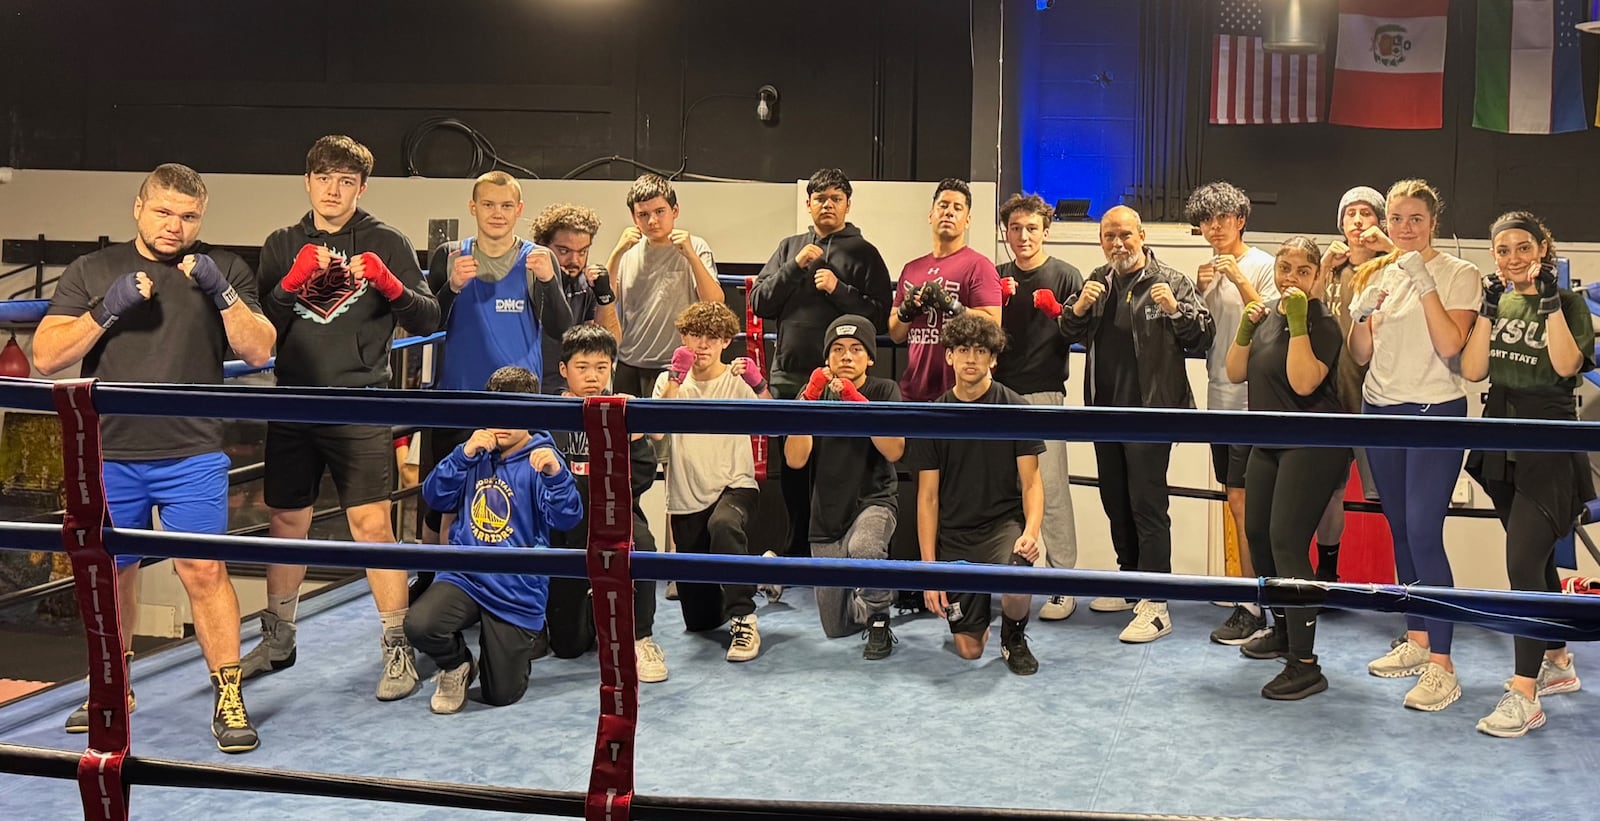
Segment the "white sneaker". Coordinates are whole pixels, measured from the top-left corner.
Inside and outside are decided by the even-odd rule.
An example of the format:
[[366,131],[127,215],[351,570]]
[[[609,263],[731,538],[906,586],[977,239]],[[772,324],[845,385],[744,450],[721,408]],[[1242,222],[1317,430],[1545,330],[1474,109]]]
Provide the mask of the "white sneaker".
[[760,653],[760,639],[757,616],[753,613],[746,616],[735,617],[730,623],[731,643],[725,659],[730,662],[743,662],[755,659]]
[[665,681],[668,677],[668,671],[663,651],[651,636],[636,640],[636,669],[639,682],[652,683]]
[[1563,694],[1577,692],[1582,685],[1576,672],[1573,657],[1569,654],[1568,661],[1565,666],[1558,665],[1547,657],[1542,660],[1541,667],[1536,680],[1537,696],[1541,698],[1548,695]]
[[1547,720],[1537,695],[1532,701],[1515,689],[1508,688],[1493,712],[1479,721],[1476,726],[1479,731],[1492,736],[1504,738],[1520,737],[1532,730],[1543,726]]
[[1171,633],[1171,625],[1166,602],[1156,603],[1141,599],[1133,608],[1135,616],[1131,623],[1121,632],[1119,639],[1125,643],[1148,643]]
[[679,598],[676,581],[669,581],[666,585],[664,596],[668,601],[675,601]]
[[1135,604],[1122,597],[1099,597],[1092,600],[1089,606],[1091,611],[1104,613],[1128,611],[1135,609]]
[[[769,603],[779,603],[784,591],[784,586],[777,584],[760,584],[757,588],[758,593],[766,597]],[[778,554],[771,550],[767,550],[762,555],[763,558],[778,558]]]
[[1404,706],[1411,709],[1433,712],[1441,711],[1460,698],[1461,692],[1456,674],[1435,663],[1428,662],[1418,682],[1405,696]]
[[1383,656],[1369,663],[1368,670],[1371,675],[1386,678],[1403,678],[1422,674],[1429,662],[1429,650],[1418,645],[1409,640],[1395,646]]
[[1039,618],[1043,621],[1054,621],[1067,619],[1075,612],[1076,600],[1073,596],[1051,596],[1047,603],[1041,607]]
[[450,670],[442,670],[435,675],[436,689],[430,701],[431,712],[438,714],[453,714],[462,710],[466,700],[468,687],[476,671],[471,659]]

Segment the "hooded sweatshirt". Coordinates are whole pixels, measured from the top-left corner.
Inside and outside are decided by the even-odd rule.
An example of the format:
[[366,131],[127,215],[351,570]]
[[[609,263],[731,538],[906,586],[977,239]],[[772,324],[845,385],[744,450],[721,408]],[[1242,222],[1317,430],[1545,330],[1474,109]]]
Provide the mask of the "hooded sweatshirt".
[[[389,351],[396,323],[413,335],[427,335],[439,329],[440,306],[424,281],[413,246],[404,234],[359,209],[339,231],[331,233],[318,230],[309,211],[300,222],[274,231],[264,242],[258,272],[264,310],[277,332],[276,383],[285,386],[326,387],[379,387],[390,381]],[[280,285],[302,247],[308,244],[324,246],[348,259],[372,251],[406,287],[401,296],[391,303],[366,281],[322,270],[314,274],[303,294],[289,294]]]
[[[840,316],[851,313],[866,316],[878,329],[886,329],[893,291],[887,267],[877,248],[863,238],[858,228],[847,222],[842,230],[820,239],[814,229],[785,239],[762,269],[748,296],[755,315],[778,321],[778,339],[773,371],[803,381],[815,369],[826,364],[822,343],[827,327]],[[808,243],[823,248],[824,255],[803,270],[794,259]],[[831,270],[840,282],[831,294],[816,288],[814,277],[818,270]]]
[[[498,549],[550,547],[550,531],[574,528],[581,519],[583,510],[576,483],[565,462],[557,475],[548,477],[531,466],[529,456],[537,447],[556,449],[548,433],[533,432],[529,442],[508,454],[489,449],[472,457],[464,456],[464,445],[456,447],[428,476],[422,486],[422,497],[433,510],[459,513],[449,533],[451,544]],[[543,629],[549,580],[543,575],[445,572],[437,574],[436,581],[455,585],[496,618],[530,631]]]

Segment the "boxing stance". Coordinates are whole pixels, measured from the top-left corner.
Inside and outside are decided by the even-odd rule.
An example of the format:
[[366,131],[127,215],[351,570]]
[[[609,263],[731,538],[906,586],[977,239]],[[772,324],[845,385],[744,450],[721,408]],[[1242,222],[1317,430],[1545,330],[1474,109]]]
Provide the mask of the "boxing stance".
[[[601,220],[594,210],[584,206],[563,203],[549,205],[533,219],[531,232],[535,243],[552,250],[562,275],[559,279],[567,300],[573,327],[588,322],[595,322],[615,339],[620,338],[621,330],[617,316],[616,299],[612,278],[605,265],[589,262],[594,235],[600,230]],[[560,394],[567,384],[561,373],[564,336],[545,334],[543,340],[543,373],[540,386],[546,394]]]
[[[1217,328],[1225,330],[1239,327],[1246,305],[1253,302],[1269,303],[1277,298],[1273,256],[1244,242],[1243,233],[1251,211],[1250,200],[1242,190],[1226,182],[1212,182],[1195,189],[1185,204],[1187,222],[1199,229],[1214,255],[1196,270],[1197,290]],[[1256,578],[1246,521],[1245,468],[1252,448],[1246,444],[1212,443],[1211,449],[1215,480],[1224,486],[1237,540],[1241,576]],[[1226,363],[1231,347],[1226,337],[1214,340],[1207,354],[1208,391],[1207,410],[1244,411],[1247,407],[1247,385],[1231,382]],[[1253,603],[1237,603],[1224,623],[1210,633],[1210,639],[1218,644],[1241,645],[1265,630],[1267,624],[1259,607]]]
[[[411,644],[434,660],[439,670],[431,703],[433,713],[457,713],[464,707],[468,686],[476,675],[481,677],[481,698],[487,705],[502,706],[518,702],[527,690],[535,646],[534,637],[544,626],[549,577],[530,574],[458,572],[441,572],[408,610],[403,629]],[[432,508],[456,512],[448,543],[492,549],[532,549],[550,546],[550,532],[576,526],[583,511],[576,483],[547,433],[516,429],[478,429],[434,468],[422,485],[422,496]],[[494,371],[483,388],[488,391],[527,394],[539,393],[538,377],[523,367],[507,366]],[[475,624],[480,627],[479,654],[475,660],[461,632]]]
[[[1464,379],[1490,382],[1484,418],[1576,420],[1578,376],[1595,368],[1593,319],[1583,298],[1558,286],[1552,235],[1539,218],[1522,210],[1501,215],[1490,231],[1497,271],[1483,277],[1483,303],[1460,361]],[[1506,565],[1511,589],[1559,593],[1560,583],[1554,552],[1555,543],[1570,535],[1585,502],[1595,496],[1587,454],[1537,451],[1498,451],[1485,448],[1471,452],[1466,470],[1488,494],[1506,532]],[[1476,724],[1479,731],[1498,737],[1519,737],[1545,724],[1541,697],[1578,691],[1580,682],[1565,643],[1520,636],[1514,638],[1514,674],[1494,710]]]
[[[994,564],[1032,565],[1038,558],[1044,499],[1037,458],[1045,449],[1041,440],[908,439],[904,465],[917,479],[917,533],[922,561],[958,561]],[[997,355],[1005,349],[1005,334],[998,325],[974,313],[956,317],[944,326],[941,339],[957,383],[934,401],[965,405],[1029,404],[1020,396],[990,376]],[[966,659],[981,658],[990,633],[991,595],[984,593],[950,593],[933,590],[923,592],[927,610],[947,620],[957,654]],[[1001,657],[1014,675],[1032,675],[1039,667],[1025,636],[1032,601],[1029,595],[1002,595]]]
[[[617,354],[616,339],[603,327],[590,323],[571,327],[563,337],[559,364],[564,386],[563,396],[583,398],[614,395],[609,388]],[[551,578],[547,626],[551,651],[559,658],[575,658],[595,646],[596,638],[588,580],[583,578]],[[635,580],[634,591],[635,655],[639,681],[647,683],[666,681],[669,675],[664,653],[652,637],[656,605],[656,581]],[[552,431],[554,441],[577,479],[585,513],[577,525],[552,535],[559,546],[581,549],[588,548],[590,443],[585,431]],[[657,548],[639,499],[654,485],[657,462],[653,444],[641,434],[633,434],[630,444],[633,550],[655,552]]]
[[[811,491],[809,535],[812,556],[822,558],[886,559],[896,526],[898,502],[898,479],[892,463],[904,456],[904,437],[846,437],[790,435],[783,446],[787,466],[794,468],[810,466],[817,479]],[[900,389],[894,381],[866,374],[877,355],[875,326],[865,316],[845,315],[834,320],[825,331],[826,367],[816,369],[799,397],[806,401],[836,400],[850,402],[901,401]],[[815,592],[824,635],[834,638],[866,630],[863,657],[872,661],[888,657],[895,643],[889,615],[895,592],[883,589],[818,587]]]
[[[34,337],[35,365],[42,374],[52,375],[81,360],[81,376],[122,382],[220,384],[229,347],[254,366],[267,363],[274,340],[273,328],[260,313],[254,276],[239,257],[197,241],[209,195],[200,175],[184,165],[164,163],[146,177],[134,202],[136,238],[80,257],[65,269]],[[111,523],[117,528],[148,529],[158,507],[163,530],[215,534],[227,531],[229,459],[222,450],[223,421],[212,419],[112,416],[102,419],[103,479]],[[214,699],[212,731],[220,751],[235,753],[256,749],[259,739],[240,694],[239,604],[224,562],[174,558],[174,567],[190,599],[198,642],[209,669]],[[140,557],[120,555],[116,557],[121,644],[129,658],[138,606]],[[88,733],[90,718],[87,701],[66,719],[67,733]],[[134,693],[129,689],[128,711],[135,709]]]
[[[1386,202],[1388,234],[1398,251],[1370,261],[1357,274],[1369,280],[1352,309],[1354,322],[1348,338],[1349,351],[1359,364],[1371,363],[1363,386],[1363,414],[1461,417],[1467,414],[1466,386],[1457,362],[1481,303],[1480,275],[1474,265],[1432,247],[1442,205],[1438,192],[1423,180],[1401,180],[1390,188]],[[1452,586],[1453,576],[1443,540],[1444,521],[1465,451],[1458,449],[1368,449],[1367,453],[1393,539],[1399,583]],[[1406,708],[1439,712],[1459,698],[1461,692],[1450,654],[1453,625],[1450,621],[1407,616],[1408,639],[1368,665],[1369,674],[1386,678],[1421,677],[1404,698]]]
[[[672,458],[667,471],[667,513],[677,552],[748,555],[748,527],[759,497],[751,439],[743,434],[703,434],[671,433],[670,437]],[[771,399],[766,382],[749,358],[741,357],[731,364],[722,363],[721,356],[739,330],[736,316],[722,302],[698,302],[687,307],[675,321],[682,343],[673,353],[669,369],[659,377],[652,397],[671,399]],[[754,602],[754,584],[709,584],[682,582],[677,588],[686,630],[703,632],[729,622],[730,645],[725,658],[730,662],[746,662],[759,656],[760,638]]]
[[[278,331],[277,385],[362,388],[386,386],[391,379],[389,350],[397,324],[413,335],[429,335],[439,326],[439,305],[423,280],[412,245],[405,235],[357,207],[374,165],[370,150],[345,135],[319,138],[307,154],[305,184],[311,208],[298,223],[274,231],[263,244],[259,273],[267,314]],[[264,499],[270,510],[270,535],[276,538],[307,539],[323,475],[330,472],[355,542],[393,544],[389,497],[396,485],[390,426],[268,422],[265,446]],[[409,597],[405,570],[368,569],[367,578],[380,619],[383,668],[375,693],[379,701],[407,697],[418,685],[413,653],[402,628]],[[304,565],[274,564],[267,568],[267,607],[262,616],[262,640],[242,661],[246,678],[291,666],[296,662],[295,620],[299,591],[306,572]]]
[[966,244],[972,205],[970,188],[964,180],[946,179],[938,184],[928,218],[932,230],[933,252],[906,263],[897,282],[889,328],[891,340],[907,345],[907,365],[899,380],[903,396],[910,401],[930,401],[939,397],[955,383],[940,342],[943,323],[971,308],[997,324],[1001,322],[1001,296],[998,275],[991,261]]
[[[998,268],[1002,289],[1002,326],[1010,340],[1005,350],[999,354],[993,378],[1022,395],[1029,404],[1058,408],[1065,404],[1065,381],[1069,372],[1070,345],[1060,333],[1055,316],[1040,306],[1060,303],[1082,290],[1083,279],[1077,267],[1051,256],[1045,248],[1055,210],[1038,195],[1011,196],[999,209],[1007,243],[1015,259]],[[1049,440],[1039,462],[1044,491],[1043,552],[1049,567],[1071,569],[1077,565],[1077,544],[1066,441]],[[1064,595],[1053,596],[1040,608],[1040,620],[1064,620],[1075,611],[1076,598]]]
[[[1338,413],[1341,409],[1337,394],[1337,368],[1343,345],[1338,323],[1321,300],[1320,249],[1309,239],[1297,236],[1283,242],[1275,258],[1275,290],[1283,296],[1270,305],[1252,301],[1244,310],[1226,360],[1228,379],[1248,386],[1248,408],[1255,412]],[[1246,520],[1255,572],[1263,576],[1308,579],[1314,575],[1307,550],[1333,487],[1344,484],[1350,457],[1348,447],[1253,447],[1245,474],[1247,499]],[[1272,608],[1273,626],[1242,645],[1241,652],[1249,658],[1285,658],[1285,668],[1261,689],[1264,698],[1297,701],[1328,688],[1313,649],[1319,607]]]

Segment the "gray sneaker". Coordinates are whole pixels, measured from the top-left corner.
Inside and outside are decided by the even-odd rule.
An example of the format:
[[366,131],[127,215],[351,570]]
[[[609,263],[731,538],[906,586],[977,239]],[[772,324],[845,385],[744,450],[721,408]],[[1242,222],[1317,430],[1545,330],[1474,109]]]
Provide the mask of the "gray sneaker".
[[1573,657],[1569,654],[1568,661],[1565,666],[1558,665],[1547,657],[1542,661],[1536,682],[1536,692],[1539,697],[1577,692],[1582,685],[1576,672]]
[[270,612],[263,611],[261,615],[261,641],[240,659],[241,678],[249,679],[259,675],[285,669],[294,665],[297,659],[296,636],[297,629],[294,622],[283,620]]
[[1441,711],[1460,698],[1461,692],[1456,674],[1435,663],[1428,662],[1418,682],[1405,696],[1404,706],[1411,709],[1434,712]]
[[1422,674],[1429,661],[1430,651],[1409,640],[1393,647],[1387,654],[1367,664],[1369,673],[1374,676],[1388,678],[1403,678]]
[[385,634],[383,639],[384,673],[377,686],[376,696],[379,701],[391,701],[407,698],[419,688],[419,680],[415,665],[415,651],[400,631]]
[[1476,726],[1479,731],[1492,736],[1503,738],[1521,737],[1530,731],[1545,725],[1546,718],[1538,697],[1530,700],[1517,690],[1508,688],[1492,713],[1477,722]]
[[467,661],[450,670],[442,670],[435,676],[436,690],[431,698],[430,707],[432,712],[438,714],[453,714],[462,710],[466,701],[468,687],[477,672],[470,657]]
[[[65,723],[65,731],[70,734],[88,733],[90,724],[89,713],[89,705],[87,700],[70,714]],[[136,700],[133,692],[130,688],[128,695],[127,709],[130,714],[136,709]]]

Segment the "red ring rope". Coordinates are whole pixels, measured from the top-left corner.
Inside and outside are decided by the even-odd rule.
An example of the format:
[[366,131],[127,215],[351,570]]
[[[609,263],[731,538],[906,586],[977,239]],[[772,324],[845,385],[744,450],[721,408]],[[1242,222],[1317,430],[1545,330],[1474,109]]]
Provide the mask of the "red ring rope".
[[[744,283],[746,298],[746,354],[753,362],[764,378],[770,378],[770,373],[765,352],[763,320],[754,311],[749,297],[757,277],[746,277]],[[768,454],[768,438],[764,435],[751,435],[756,481],[761,482],[767,480]]]
[[78,766],[78,782],[86,820],[124,821],[128,819],[128,787],[122,779],[122,767],[130,746],[127,704],[127,670],[120,630],[116,567],[112,555],[104,548],[103,531],[108,517],[103,483],[99,417],[92,402],[93,379],[58,380],[51,390],[62,423],[64,472],[67,496],[63,521],[63,545],[73,567],[74,587],[84,626],[90,663],[88,713],[90,717],[87,748]]
[[629,821],[634,787],[634,746],[637,724],[638,686],[634,640],[635,620],[630,557],[632,538],[631,442],[625,421],[625,399],[621,397],[592,397],[584,400],[585,427],[590,447],[590,498],[587,564],[599,647],[600,709],[586,810],[588,821]]

